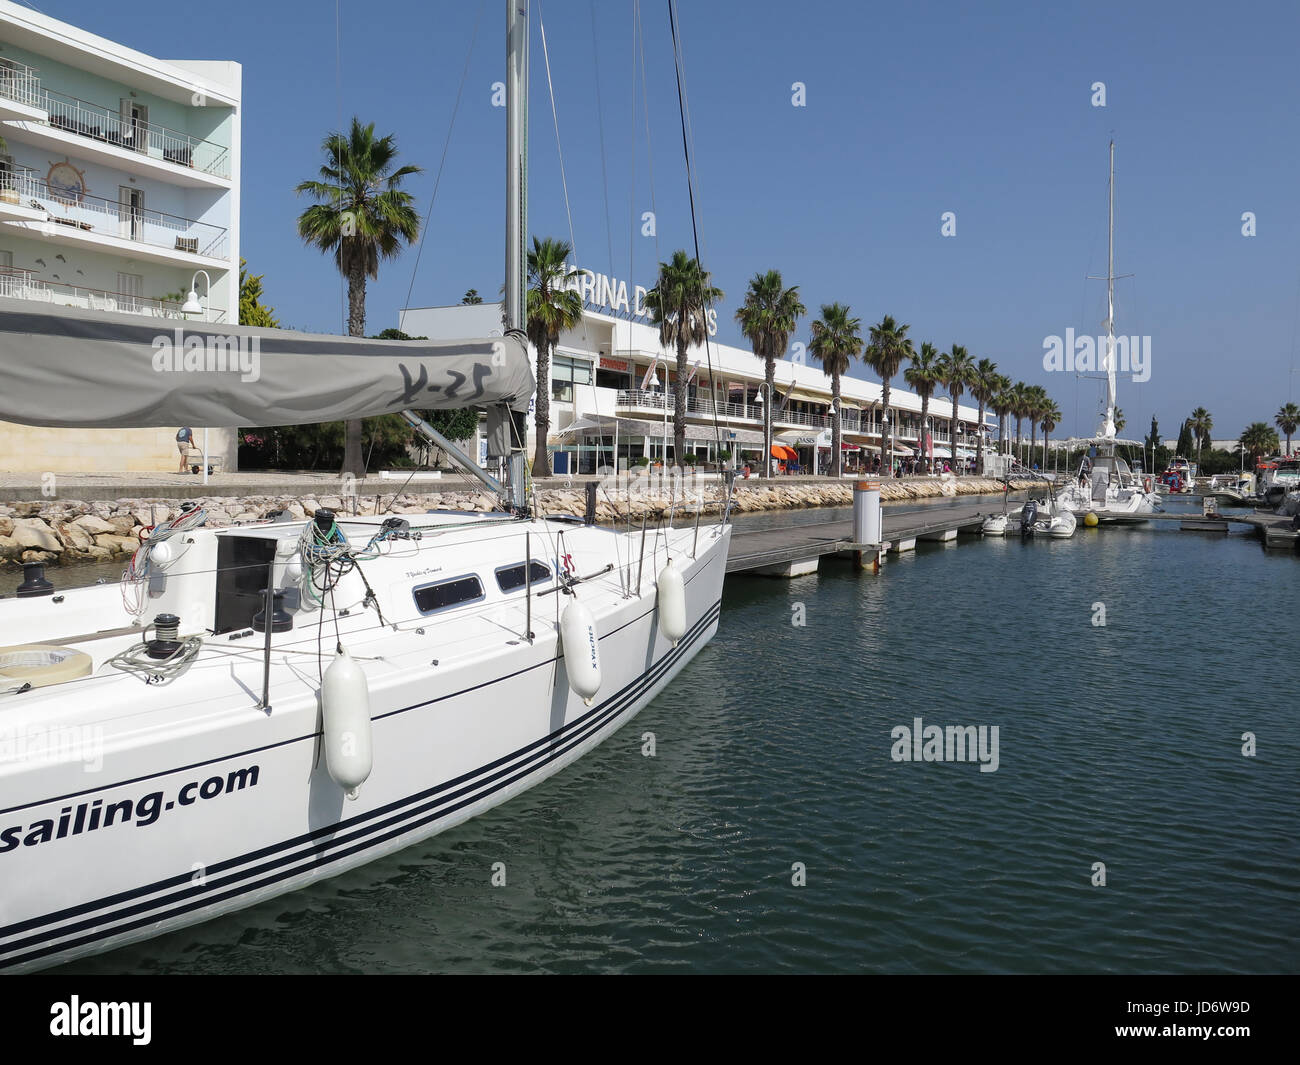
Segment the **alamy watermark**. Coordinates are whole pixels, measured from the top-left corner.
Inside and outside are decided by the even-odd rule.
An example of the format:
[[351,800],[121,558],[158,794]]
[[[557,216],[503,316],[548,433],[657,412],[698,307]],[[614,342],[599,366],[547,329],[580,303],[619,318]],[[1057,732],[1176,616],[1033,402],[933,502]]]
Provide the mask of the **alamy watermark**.
[[[1068,328],[1064,336],[1052,335],[1043,338],[1043,369],[1048,372],[1088,373],[1107,371],[1108,337],[1077,336],[1072,328]],[[1151,361],[1151,336],[1114,336],[1112,353],[1116,372],[1130,374],[1133,383],[1144,383],[1150,379]]]
[[154,337],[152,343],[153,351],[152,364],[155,372],[238,372],[242,382],[251,383],[260,380],[260,343],[258,337],[211,334],[185,334],[183,328],[177,327],[173,335],[161,334]]
[[891,759],[896,762],[980,762],[980,773],[997,771],[1000,763],[999,752],[999,726],[976,725],[924,725],[922,717],[913,718],[912,726],[899,725],[891,729]]
[[81,762],[85,772],[96,772],[102,768],[105,744],[102,726],[33,726],[0,729],[0,760],[42,765]]

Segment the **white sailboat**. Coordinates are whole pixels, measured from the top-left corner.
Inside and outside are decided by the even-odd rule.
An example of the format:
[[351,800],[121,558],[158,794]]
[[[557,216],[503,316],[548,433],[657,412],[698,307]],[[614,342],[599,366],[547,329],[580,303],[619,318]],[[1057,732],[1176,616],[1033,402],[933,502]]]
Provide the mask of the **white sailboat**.
[[[208,529],[198,507],[151,531],[122,583],[56,593],[34,572],[20,598],[0,601],[0,707],[7,741],[0,755],[0,971],[37,969],[206,920],[342,872],[446,830],[532,787],[602,742],[662,691],[717,631],[730,525],[627,532],[532,513],[522,484],[523,454],[514,413],[526,408],[533,384],[523,340],[524,130],[528,19],[526,0],[509,0],[507,336],[418,346],[226,328],[225,335],[260,344],[260,380],[251,384],[210,369],[159,383],[150,343],[107,313],[0,314],[1,420],[25,421],[44,408],[31,398],[57,378],[56,424],[224,424],[267,424],[366,416],[411,406],[488,405],[495,427],[516,432],[503,448],[513,474],[508,486],[472,469],[504,502],[497,512],[345,517],[320,511],[311,519]],[[212,327],[186,328],[186,340],[211,341]]]
[[1091,458],[1085,458],[1076,477],[1062,488],[1058,500],[1062,507],[1071,511],[1077,518],[1104,524],[1143,521],[1145,515],[1160,509],[1154,484],[1140,482],[1123,458],[1116,454],[1116,445],[1142,446],[1139,441],[1117,439],[1115,422],[1117,373],[1114,325],[1114,141],[1110,145],[1110,162],[1108,192],[1108,243],[1106,345],[1103,359],[1107,376],[1106,405],[1101,424],[1096,435],[1090,438],[1071,438],[1066,444],[1073,449],[1084,445],[1096,451]]

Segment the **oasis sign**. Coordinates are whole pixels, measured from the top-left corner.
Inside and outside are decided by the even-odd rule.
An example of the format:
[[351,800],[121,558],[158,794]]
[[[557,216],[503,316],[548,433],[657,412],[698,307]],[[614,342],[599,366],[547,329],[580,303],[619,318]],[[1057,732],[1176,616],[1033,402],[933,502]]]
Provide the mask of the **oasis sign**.
[[[622,280],[566,264],[563,269],[565,273],[574,272],[565,289],[579,293],[585,305],[596,310],[603,310],[615,315],[623,315],[633,319],[649,320],[649,311],[645,304],[647,289],[639,285],[633,285],[630,301],[628,285]],[[711,337],[717,335],[717,310],[710,307],[705,313],[707,333]]]

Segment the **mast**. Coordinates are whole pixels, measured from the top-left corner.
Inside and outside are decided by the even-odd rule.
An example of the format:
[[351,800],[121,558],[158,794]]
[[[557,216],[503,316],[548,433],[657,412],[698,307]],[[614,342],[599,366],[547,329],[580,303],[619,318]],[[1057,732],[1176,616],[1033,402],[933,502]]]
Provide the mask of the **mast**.
[[528,0],[507,0],[507,61],[506,94],[507,155],[505,325],[507,330],[526,330],[526,302],[525,298],[527,211],[527,103],[529,43]]
[[1099,436],[1113,439],[1116,433],[1115,421],[1116,391],[1115,341],[1113,327],[1114,308],[1113,304],[1114,256],[1114,143],[1112,139],[1109,148],[1108,218],[1107,316],[1106,323],[1107,332],[1105,360],[1107,377],[1106,409]]
[[[529,29],[528,22],[528,0],[507,0],[506,136],[507,140],[506,223],[504,321],[507,336],[514,331],[526,350],[526,266],[525,237],[527,230],[527,110]],[[507,459],[505,485],[490,475],[411,409],[401,412],[404,419],[431,443],[442,449],[455,464],[487,486],[509,510],[521,511],[525,505],[526,478],[524,453],[513,442],[525,439],[523,414],[514,414],[503,404],[486,407],[489,450]]]

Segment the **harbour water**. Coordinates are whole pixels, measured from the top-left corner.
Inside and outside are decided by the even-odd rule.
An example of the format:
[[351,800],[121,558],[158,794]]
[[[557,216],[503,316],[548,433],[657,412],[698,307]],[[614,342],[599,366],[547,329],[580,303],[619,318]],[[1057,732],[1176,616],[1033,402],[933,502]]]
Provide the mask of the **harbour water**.
[[[393,857],[238,914],[65,967],[64,973],[863,971],[888,972],[1293,972],[1300,968],[1300,726],[1295,715],[1300,673],[1292,626],[1300,579],[1300,561],[1237,538],[1204,538],[1167,523],[1132,529],[1083,530],[1067,541],[968,540],[891,559],[880,576],[856,576],[846,562],[824,561],[820,573],[792,581],[730,578],[718,636],[636,720],[572,768],[495,811]],[[895,730],[924,725],[998,727],[996,772],[977,762],[899,761]],[[802,511],[740,519],[772,525],[837,516]]]

